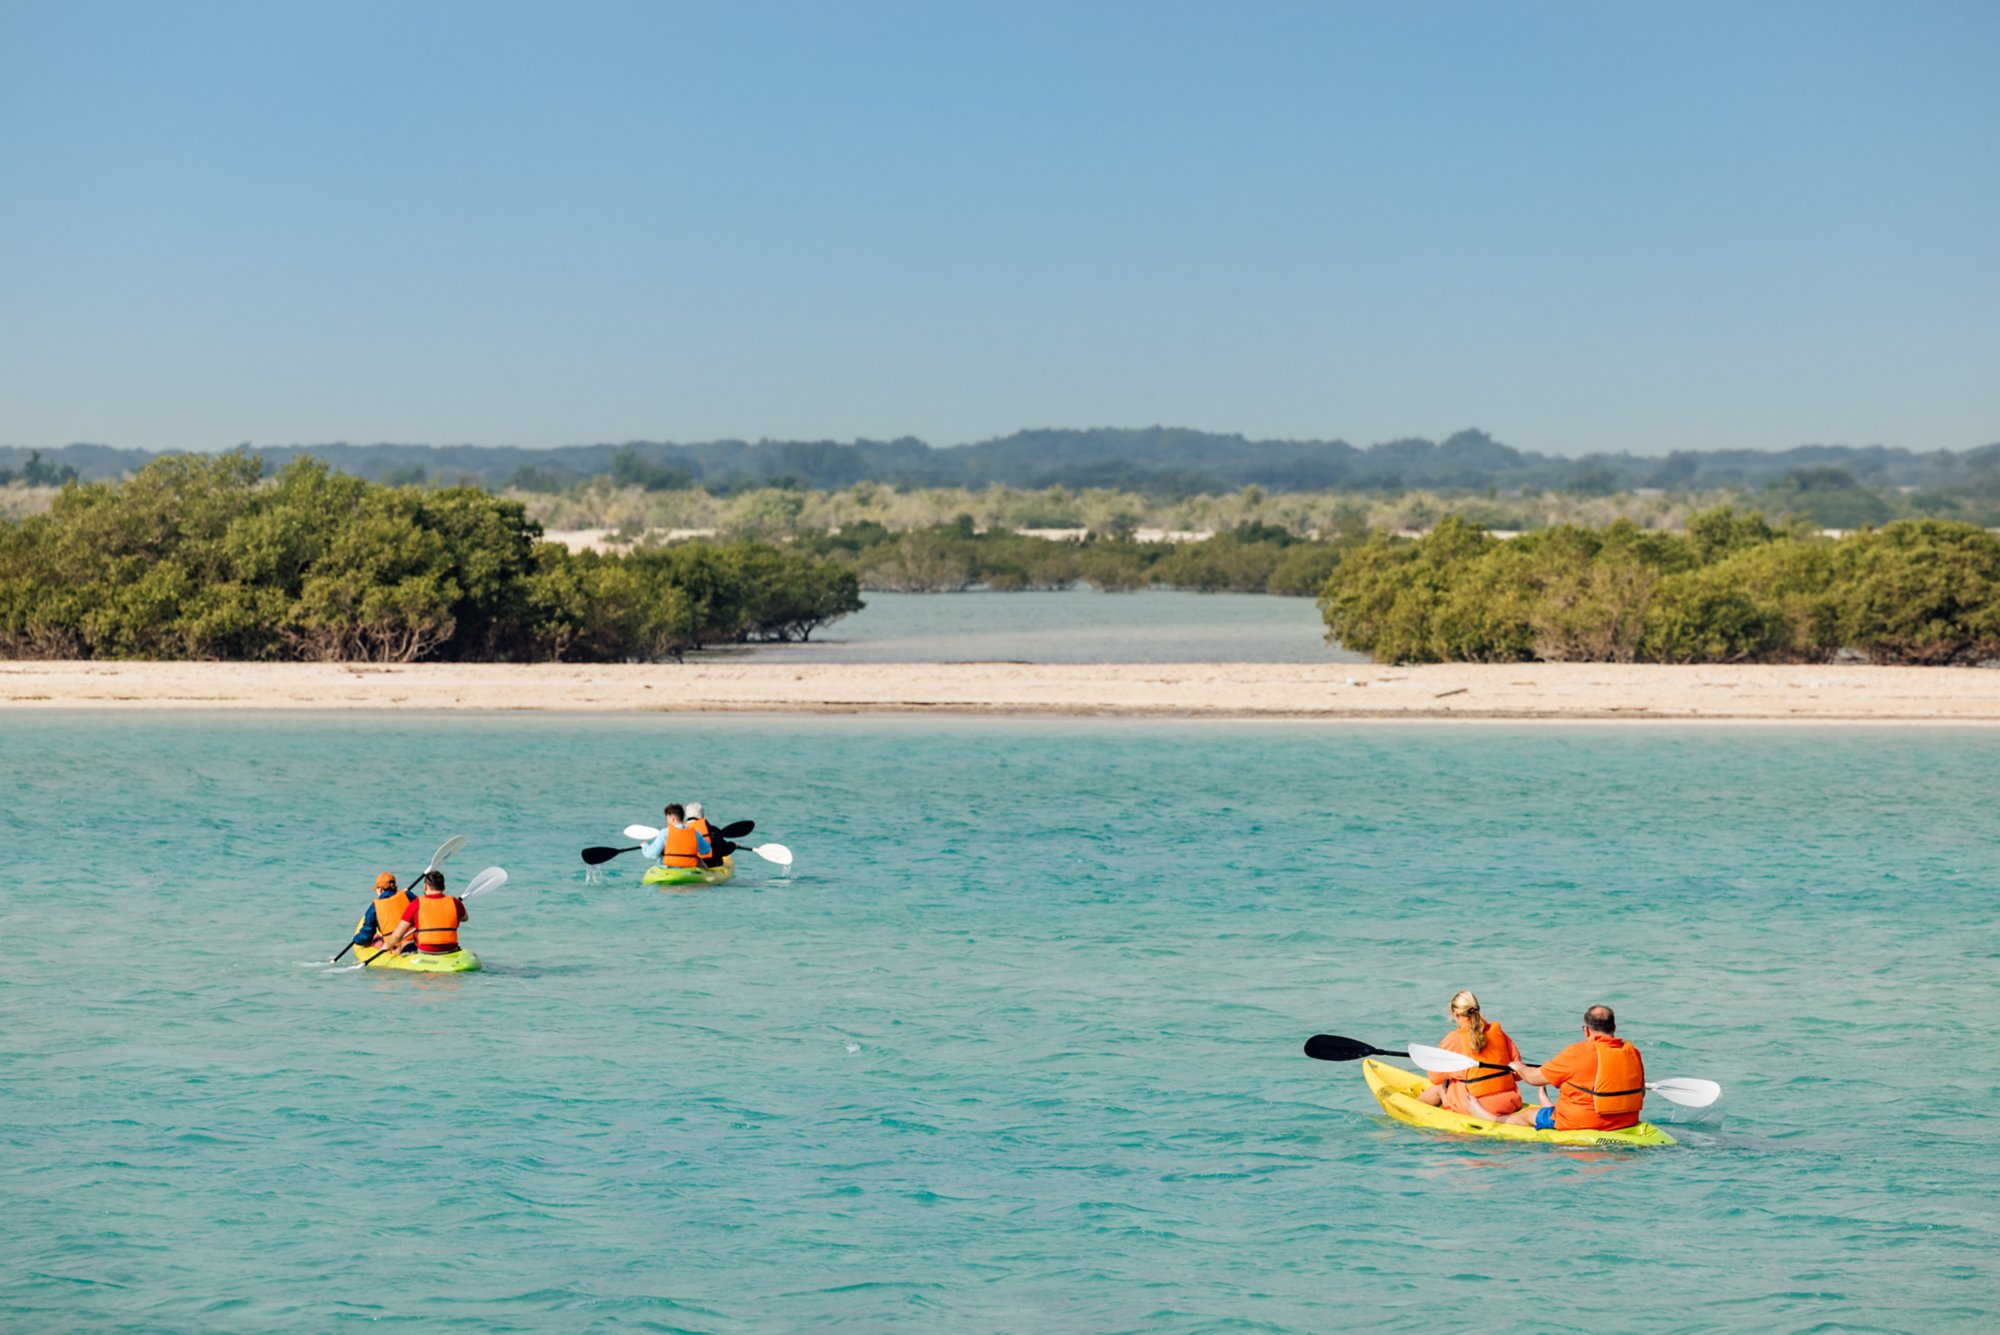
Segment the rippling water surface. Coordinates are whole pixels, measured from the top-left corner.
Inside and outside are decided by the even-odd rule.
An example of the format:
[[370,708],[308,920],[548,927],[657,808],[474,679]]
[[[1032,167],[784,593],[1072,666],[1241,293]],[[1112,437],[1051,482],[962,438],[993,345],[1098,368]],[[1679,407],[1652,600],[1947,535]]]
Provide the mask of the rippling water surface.
[[[1994,817],[2000,734],[1952,732],[1208,725],[787,719],[118,719],[0,719],[0,930],[0,1324],[16,1329],[336,1329],[363,1322],[489,1330],[1566,1328],[1989,1329],[2000,1293]],[[1725,1115],[1674,1126],[1680,1149],[1622,1155],[1437,1139],[1382,1119],[1353,1068],[1305,1060],[1299,1043],[1322,1029],[1386,1044],[1439,1037],[1448,993],[1471,984],[1534,1057],[1569,1039],[1587,1002],[1611,1002],[1654,1071],[1722,1080]],[[454,877],[500,862],[514,879],[475,904],[467,934],[487,971],[431,978],[327,966],[384,867],[410,874],[447,833],[471,835]],[[689,895],[640,889],[631,854],[604,885],[584,885],[575,852],[690,796],[795,848],[791,880],[749,859],[735,884]]]

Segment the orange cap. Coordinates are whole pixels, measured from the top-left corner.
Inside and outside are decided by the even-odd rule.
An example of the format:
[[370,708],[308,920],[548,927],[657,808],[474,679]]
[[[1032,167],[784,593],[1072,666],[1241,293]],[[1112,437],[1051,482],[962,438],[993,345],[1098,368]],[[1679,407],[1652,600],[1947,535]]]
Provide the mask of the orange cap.
[[391,873],[383,872],[376,877],[375,888],[378,892],[397,888],[396,878]]

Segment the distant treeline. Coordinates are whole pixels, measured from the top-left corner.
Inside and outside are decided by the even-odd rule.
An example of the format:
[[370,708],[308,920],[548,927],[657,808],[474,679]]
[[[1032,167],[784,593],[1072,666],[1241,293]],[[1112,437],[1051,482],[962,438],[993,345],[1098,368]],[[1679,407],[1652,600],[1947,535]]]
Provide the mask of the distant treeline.
[[1415,541],[1376,536],[1344,556],[1323,587],[1320,604],[1331,639],[1385,661],[1823,662],[1844,655],[1890,664],[1979,664],[2000,660],[2000,537],[1972,525],[1936,520],[1904,520],[1836,540],[1782,533],[1757,516],[1724,508],[1697,515],[1684,535],[1645,531],[1623,521],[1598,530],[1562,524],[1505,542],[1454,518]]
[[333,472],[317,460],[295,460],[267,483],[259,458],[232,455],[164,457],[122,483],[91,483],[63,490],[48,513],[0,524],[0,656],[46,658],[654,661],[708,644],[759,639],[796,639],[861,606],[856,575],[842,564],[805,552],[752,542],[692,545],[613,555],[573,552],[545,541],[520,504],[474,488],[400,489]]
[[[1255,440],[1240,436],[1154,426],[1146,429],[1034,430],[964,446],[937,448],[917,439],[600,444],[536,450],[505,447],[343,443],[258,447],[273,471],[304,454],[344,472],[388,483],[473,484],[551,493],[597,477],[656,490],[695,486],[718,492],[772,485],[824,490],[866,482],[909,487],[1115,488],[1157,496],[1210,494],[1255,486],[1275,491],[1568,490],[1590,495],[1644,489],[1753,491],[1832,469],[1856,487],[1937,489],[2000,498],[2000,443],[1964,451],[1915,452],[1887,447],[1807,446],[1780,451],[1677,451],[1661,458],[1605,453],[1570,459],[1515,449],[1473,429],[1440,440],[1404,439],[1359,448],[1340,440]],[[152,461],[147,452],[78,444],[50,452],[51,463],[89,479],[119,476]],[[0,446],[0,468],[23,466],[29,451]]]
[[847,525],[839,533],[801,539],[796,545],[855,568],[864,589],[907,592],[949,592],[979,586],[998,591],[1053,590],[1084,583],[1112,592],[1155,586],[1205,592],[1242,592],[1310,596],[1320,589],[1344,552],[1360,544],[1365,534],[1358,526],[1339,536],[1320,540],[1301,540],[1283,528],[1249,523],[1205,540],[1188,542],[1138,541],[1126,534],[1070,542],[999,531],[976,532],[968,515],[952,523],[897,533],[871,521]]

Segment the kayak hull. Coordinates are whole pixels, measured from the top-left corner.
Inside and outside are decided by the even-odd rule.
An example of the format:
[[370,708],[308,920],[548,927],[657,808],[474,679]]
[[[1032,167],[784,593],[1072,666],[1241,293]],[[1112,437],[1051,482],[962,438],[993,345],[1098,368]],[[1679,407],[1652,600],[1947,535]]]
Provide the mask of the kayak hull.
[[450,973],[476,971],[483,966],[474,952],[462,948],[448,953],[426,954],[421,952],[391,953],[375,946],[357,946],[353,952],[366,968],[432,973]]
[[1428,1130],[1486,1138],[1570,1146],[1658,1147],[1676,1145],[1675,1139],[1647,1121],[1622,1130],[1537,1130],[1530,1126],[1487,1121],[1417,1101],[1427,1078],[1368,1057],[1362,1064],[1364,1078],[1386,1114],[1397,1121]]
[[733,855],[728,855],[719,866],[704,868],[671,868],[655,865],[648,868],[642,876],[642,884],[661,886],[696,886],[721,884],[733,879],[735,869]]

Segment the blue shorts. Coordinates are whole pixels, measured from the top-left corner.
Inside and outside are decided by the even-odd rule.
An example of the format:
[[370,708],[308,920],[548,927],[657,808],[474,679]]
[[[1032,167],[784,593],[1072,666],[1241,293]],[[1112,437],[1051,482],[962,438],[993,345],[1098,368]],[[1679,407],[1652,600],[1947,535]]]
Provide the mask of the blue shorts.
[[1554,1130],[1554,1105],[1538,1107],[1533,1125],[1536,1130]]

